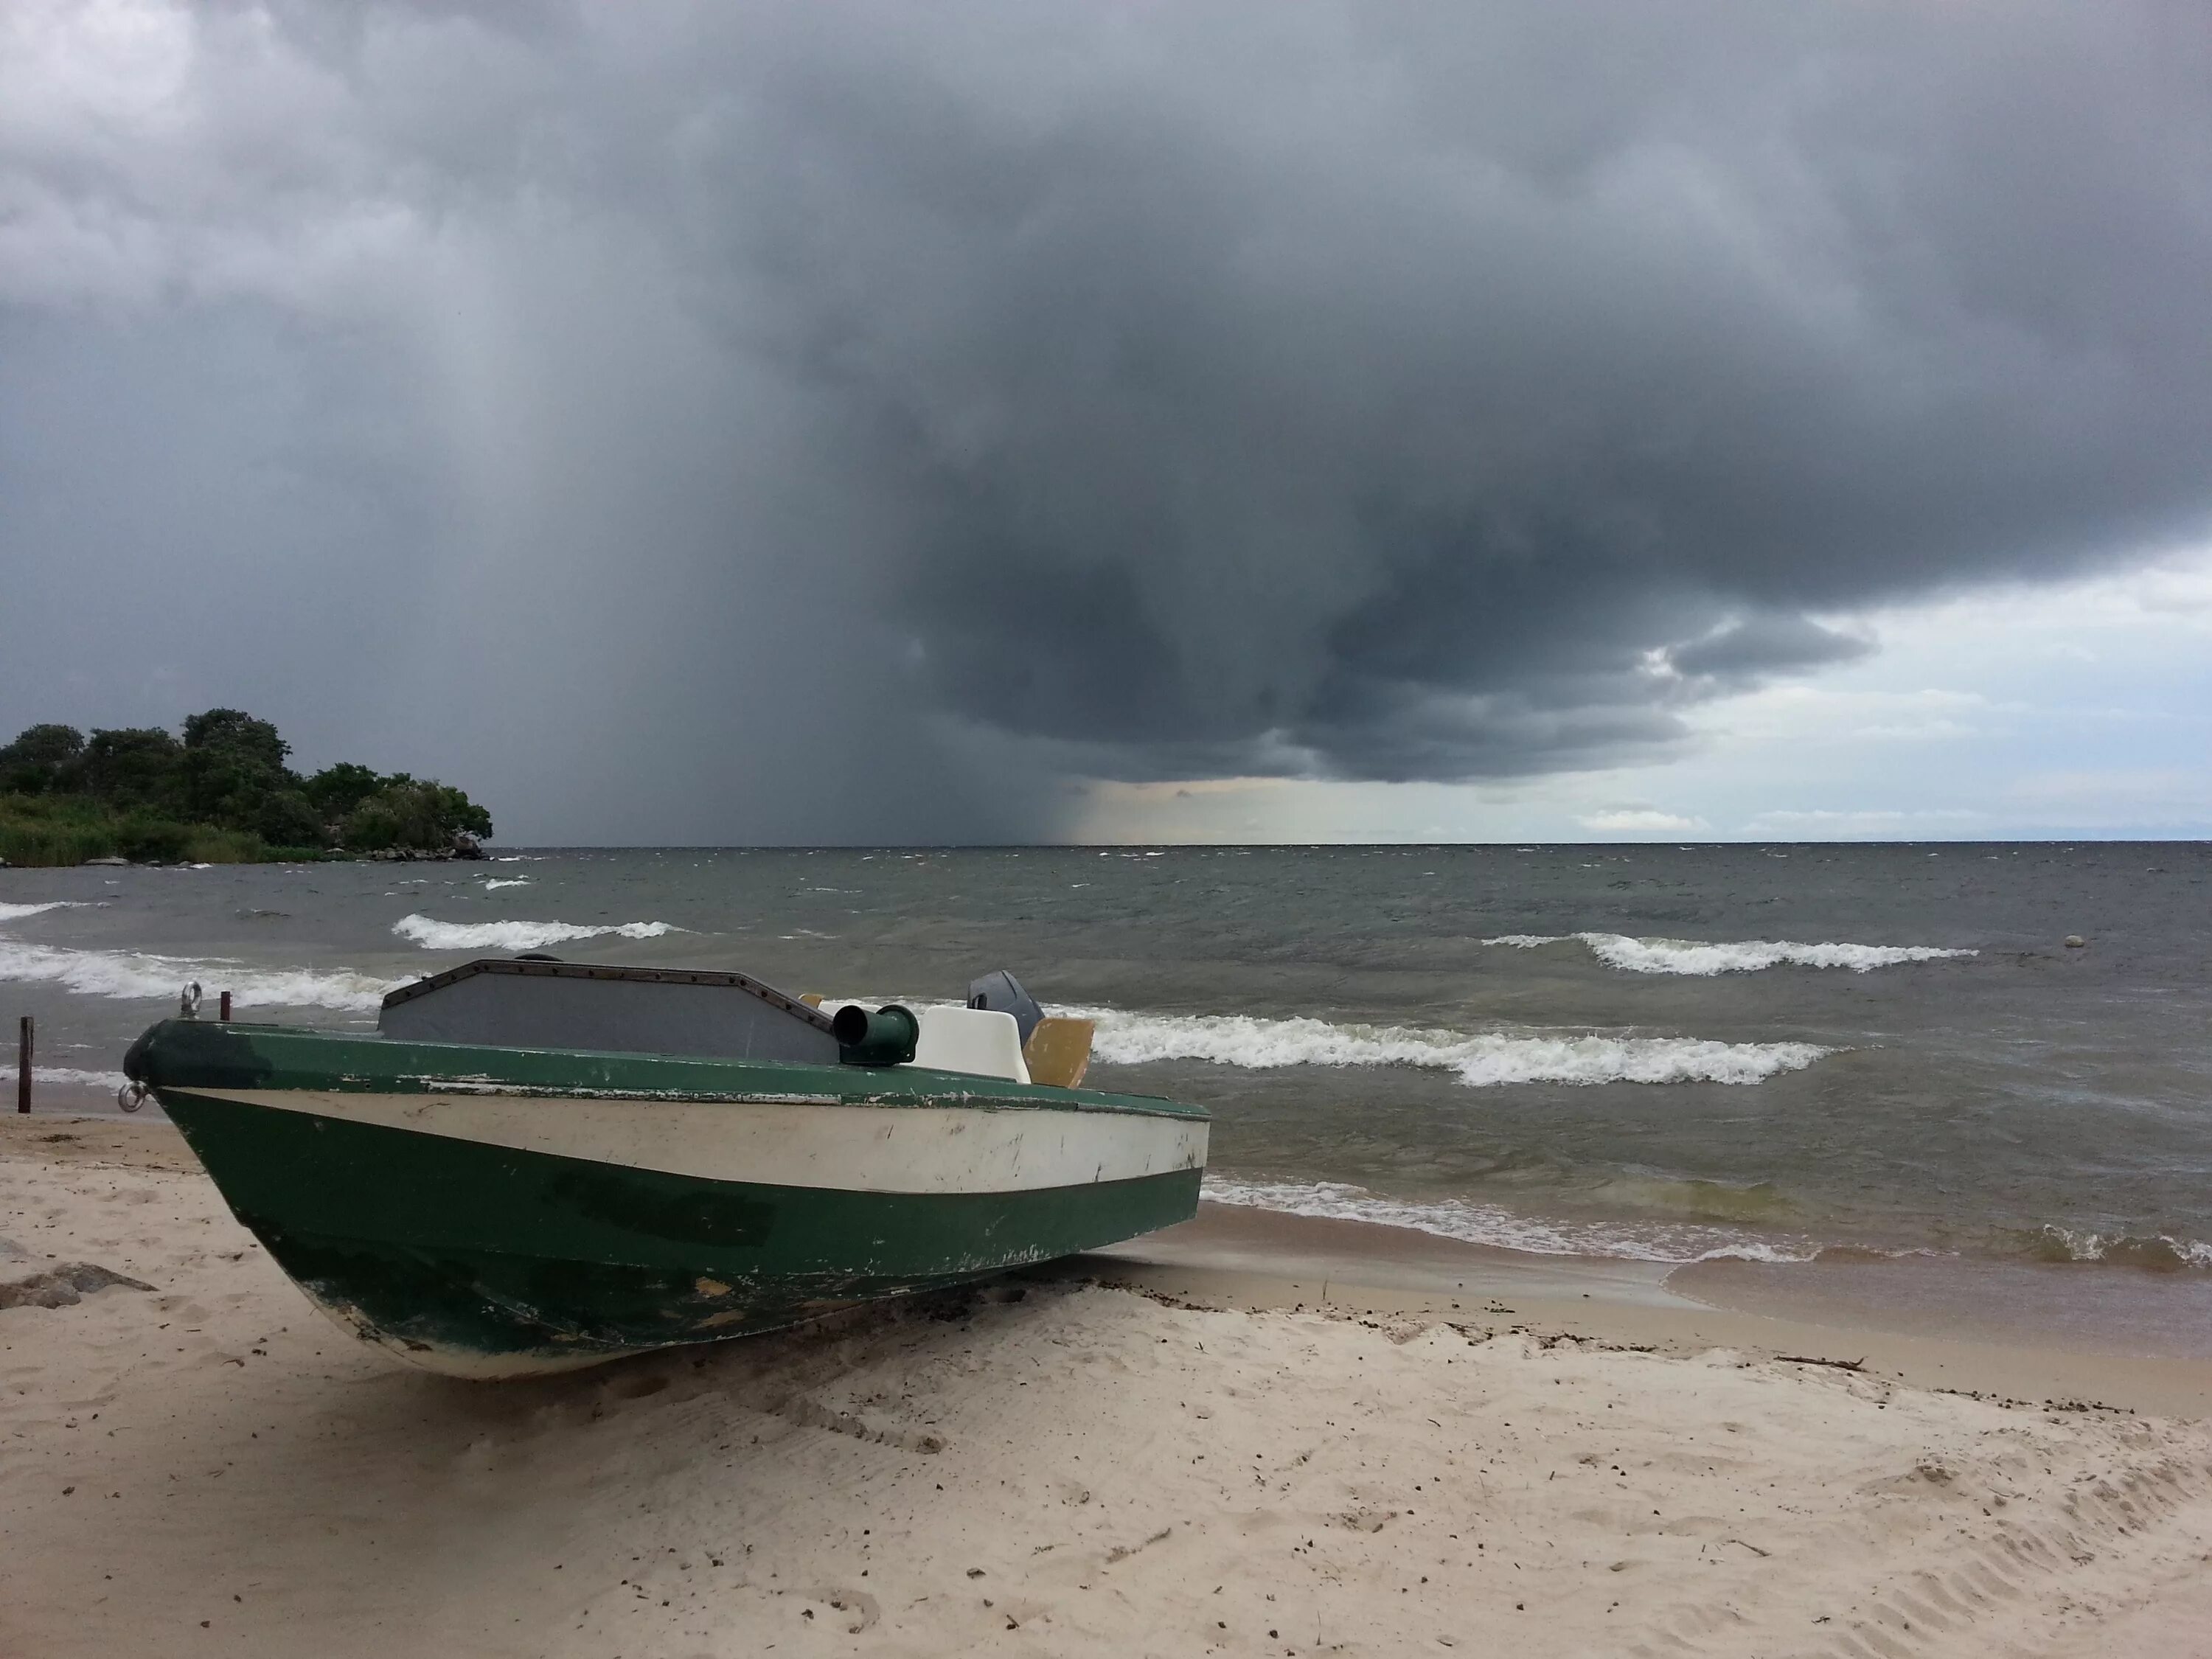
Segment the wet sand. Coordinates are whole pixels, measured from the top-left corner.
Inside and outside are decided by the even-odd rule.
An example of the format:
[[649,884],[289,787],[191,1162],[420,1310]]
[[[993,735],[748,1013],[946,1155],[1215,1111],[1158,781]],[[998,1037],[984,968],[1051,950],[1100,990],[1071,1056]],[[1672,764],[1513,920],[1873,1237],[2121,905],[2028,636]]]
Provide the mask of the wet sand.
[[[1102,1276],[1200,1305],[1447,1319],[1494,1331],[1562,1334],[1686,1354],[1713,1346],[1849,1364],[1921,1388],[1956,1389],[2004,1400],[2087,1403],[2166,1416],[2212,1418],[2212,1330],[2194,1323],[2207,1291],[2193,1280],[2129,1285],[2136,1270],[1942,1262],[1765,1264],[1724,1261],[1679,1266],[1511,1252],[1398,1229],[1208,1203],[1193,1222],[1097,1253],[1060,1269]],[[2154,1329],[2138,1311],[2097,1320],[2099,1300],[2124,1302],[2132,1310],[2170,1293],[2175,1317]]]

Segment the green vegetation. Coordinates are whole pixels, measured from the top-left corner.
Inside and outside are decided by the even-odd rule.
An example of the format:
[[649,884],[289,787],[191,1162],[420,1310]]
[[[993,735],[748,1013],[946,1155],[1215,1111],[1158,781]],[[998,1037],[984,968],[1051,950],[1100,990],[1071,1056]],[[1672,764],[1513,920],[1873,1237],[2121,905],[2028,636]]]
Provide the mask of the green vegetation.
[[286,765],[290,750],[272,724],[234,709],[217,708],[186,718],[179,738],[159,727],[94,730],[88,737],[70,726],[32,726],[0,750],[0,859],[17,866],[72,865],[106,856],[143,861],[240,862],[349,856],[475,856],[477,842],[494,833],[489,815],[456,787],[343,762],[304,777]]

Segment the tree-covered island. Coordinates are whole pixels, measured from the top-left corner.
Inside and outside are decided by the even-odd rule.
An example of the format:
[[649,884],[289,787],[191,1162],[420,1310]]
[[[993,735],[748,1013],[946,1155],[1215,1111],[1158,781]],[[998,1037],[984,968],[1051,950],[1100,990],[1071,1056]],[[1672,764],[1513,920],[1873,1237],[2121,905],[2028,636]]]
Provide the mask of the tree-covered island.
[[291,750],[273,724],[235,709],[215,708],[185,719],[181,738],[161,727],[81,731],[60,723],[32,726],[0,750],[0,860],[17,866],[62,866],[111,857],[145,862],[246,862],[337,857],[420,858],[478,857],[478,842],[494,833],[489,814],[458,788],[344,762],[303,776],[286,764]]

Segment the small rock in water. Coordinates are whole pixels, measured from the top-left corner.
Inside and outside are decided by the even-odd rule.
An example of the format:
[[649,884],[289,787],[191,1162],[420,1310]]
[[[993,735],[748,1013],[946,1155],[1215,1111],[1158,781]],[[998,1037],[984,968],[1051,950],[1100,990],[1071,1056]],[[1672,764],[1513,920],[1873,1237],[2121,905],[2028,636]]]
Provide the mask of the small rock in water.
[[2065,948],[2073,949],[2085,948],[2087,942],[2082,936],[2069,934],[2063,940]]

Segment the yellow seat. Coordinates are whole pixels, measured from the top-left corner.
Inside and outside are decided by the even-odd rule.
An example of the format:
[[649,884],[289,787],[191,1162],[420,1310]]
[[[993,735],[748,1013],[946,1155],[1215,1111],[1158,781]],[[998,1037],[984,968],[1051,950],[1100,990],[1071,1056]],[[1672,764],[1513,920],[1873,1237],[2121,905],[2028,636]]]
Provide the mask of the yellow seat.
[[1095,1032],[1095,1022],[1083,1018],[1046,1017],[1036,1024],[1023,1050],[1032,1082],[1066,1088],[1079,1087],[1087,1072]]

